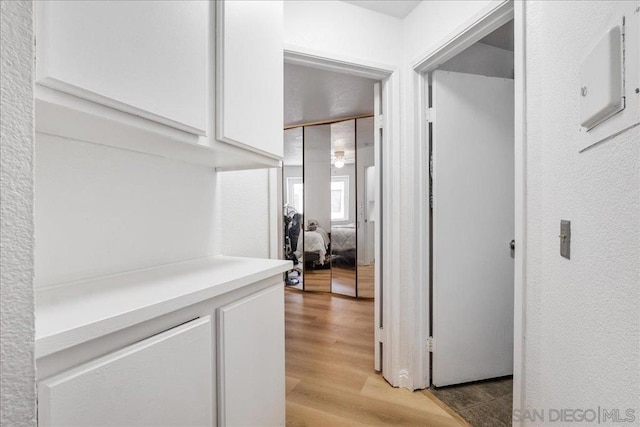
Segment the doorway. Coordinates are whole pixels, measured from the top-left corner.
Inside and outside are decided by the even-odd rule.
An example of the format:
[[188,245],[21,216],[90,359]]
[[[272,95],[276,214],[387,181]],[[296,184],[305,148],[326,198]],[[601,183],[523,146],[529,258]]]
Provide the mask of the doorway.
[[[359,288],[364,292],[359,292],[357,285],[352,296],[374,298],[374,362],[375,370],[389,373],[393,371],[390,367],[396,348],[383,346],[387,336],[384,325],[394,320],[394,316],[384,316],[386,309],[383,302],[392,289],[384,287],[385,280],[382,265],[387,262],[389,252],[382,238],[382,230],[389,228],[391,204],[376,203],[386,194],[389,201],[395,196],[382,190],[390,186],[391,174],[386,170],[390,167],[381,160],[392,154],[392,147],[383,141],[386,127],[392,118],[383,115],[384,111],[390,112],[389,94],[391,86],[396,87],[398,83],[397,76],[392,68],[384,69],[304,54],[285,51],[285,67],[296,66],[312,73],[327,72],[371,82],[369,94],[373,102],[369,103],[365,112],[339,112],[325,119],[298,118],[288,124],[289,130],[298,127],[301,140],[308,129],[329,125],[336,126],[349,126],[350,120],[354,129],[354,138],[366,143],[372,155],[363,157],[373,157],[373,164],[358,169],[352,185],[360,196],[356,201],[355,225],[353,221],[342,226],[345,235],[345,229],[367,230],[352,234],[359,247],[364,237],[369,241],[361,250],[354,253],[347,248],[336,255],[346,259],[351,258],[356,264],[356,275],[373,281],[373,288],[371,284]],[[323,79],[315,79],[313,90],[317,96],[309,98],[316,103],[315,107],[298,105],[298,110],[317,112],[314,108],[326,97],[326,87],[317,83]],[[329,146],[329,155],[335,169],[335,162],[348,153],[339,153],[349,151]],[[302,271],[293,272],[294,279],[301,278],[300,282],[292,285],[305,286],[304,263],[299,263]],[[298,172],[303,181],[301,201],[306,201],[304,179],[306,174],[302,166]],[[353,85],[345,85],[339,90],[341,98],[352,90]],[[369,129],[372,138],[359,138],[361,131]],[[299,218],[302,230],[310,225],[301,214]],[[381,357],[386,349],[389,353],[386,358]],[[285,77],[286,81],[296,81],[295,77],[290,80]],[[303,233],[300,240],[306,239]]]
[[[424,70],[424,105],[429,113],[425,131],[429,154],[430,304],[430,376],[434,394],[453,407],[459,407],[461,401],[456,401],[468,391],[477,392],[484,387],[500,384],[501,393],[510,386],[514,363],[514,238],[515,234],[514,117],[514,27],[512,18],[442,63]],[[505,420],[490,420],[495,425],[509,424],[512,405],[511,386],[508,392],[487,404],[504,406],[502,413],[509,415]],[[467,420],[476,423],[487,421],[475,418]]]

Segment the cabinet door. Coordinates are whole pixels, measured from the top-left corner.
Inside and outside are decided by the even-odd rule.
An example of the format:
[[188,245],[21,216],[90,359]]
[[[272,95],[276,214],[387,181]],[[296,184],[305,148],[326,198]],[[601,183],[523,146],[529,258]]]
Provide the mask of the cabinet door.
[[38,10],[37,45],[37,80],[39,84],[196,134],[204,135],[207,127],[207,87],[209,40],[209,1],[118,1],[46,1],[36,2]]
[[217,139],[275,157],[281,158],[283,154],[283,6],[282,1],[221,1],[217,1],[217,67],[216,106],[217,116],[216,125]]
[[211,318],[207,316],[187,323],[123,349],[40,382],[38,386],[38,414],[40,426],[176,426],[180,425],[199,426],[213,425],[214,402],[213,389],[214,379],[213,344]]
[[283,285],[278,285],[219,309],[219,347],[218,362],[219,390],[219,425],[228,426],[276,426],[285,425],[284,307]]

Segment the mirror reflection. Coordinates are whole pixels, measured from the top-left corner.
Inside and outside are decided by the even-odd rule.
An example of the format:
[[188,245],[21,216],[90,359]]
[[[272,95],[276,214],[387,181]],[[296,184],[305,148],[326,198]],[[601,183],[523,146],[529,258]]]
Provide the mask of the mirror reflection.
[[342,122],[331,124],[331,153],[332,157],[330,191],[331,223],[331,266],[332,270],[331,291],[335,293],[357,297],[357,277],[356,264],[357,258],[356,191],[356,120]]
[[375,218],[376,206],[375,202],[376,192],[374,129],[374,118],[365,118],[357,120],[356,136],[356,171],[357,183],[356,188],[357,222],[358,226],[357,241],[357,296],[364,298],[374,298],[375,246]]
[[331,223],[331,209],[330,194],[331,173],[330,169],[331,155],[331,125],[326,125],[303,127],[303,150],[304,154],[303,167],[305,192],[304,193],[304,251],[303,255],[304,265],[304,291],[331,292],[331,275],[330,246],[331,242],[329,234]]
[[285,285],[303,290],[303,272],[302,253],[304,235],[301,233],[302,227],[304,203],[303,158],[303,128],[298,128],[284,130],[284,158],[282,171],[284,208],[283,213],[283,250],[285,259],[293,261],[295,267],[285,275]]
[[374,298],[375,242],[375,218],[376,176],[374,158],[374,124],[372,116],[320,125],[304,126],[285,130],[285,158],[283,168],[283,193],[284,209],[283,226],[285,258],[294,261],[294,269],[287,273],[286,285],[307,291],[328,292],[354,297]]

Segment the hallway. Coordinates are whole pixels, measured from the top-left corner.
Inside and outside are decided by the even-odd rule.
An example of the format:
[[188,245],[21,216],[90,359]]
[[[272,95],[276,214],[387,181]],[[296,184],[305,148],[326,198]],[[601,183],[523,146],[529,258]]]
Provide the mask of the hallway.
[[373,300],[359,300],[323,293],[302,292],[288,288],[285,292],[286,348],[286,406],[287,426],[392,425],[429,426],[464,426],[469,425],[426,392],[414,392],[389,386],[385,380],[373,370]]

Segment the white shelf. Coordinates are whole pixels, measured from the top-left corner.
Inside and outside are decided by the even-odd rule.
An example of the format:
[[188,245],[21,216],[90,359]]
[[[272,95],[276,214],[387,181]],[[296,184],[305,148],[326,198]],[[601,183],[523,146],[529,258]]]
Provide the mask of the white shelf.
[[235,290],[262,280],[272,278],[279,280],[278,275],[293,267],[290,261],[217,256],[75,282],[36,291],[36,359],[188,306]]

